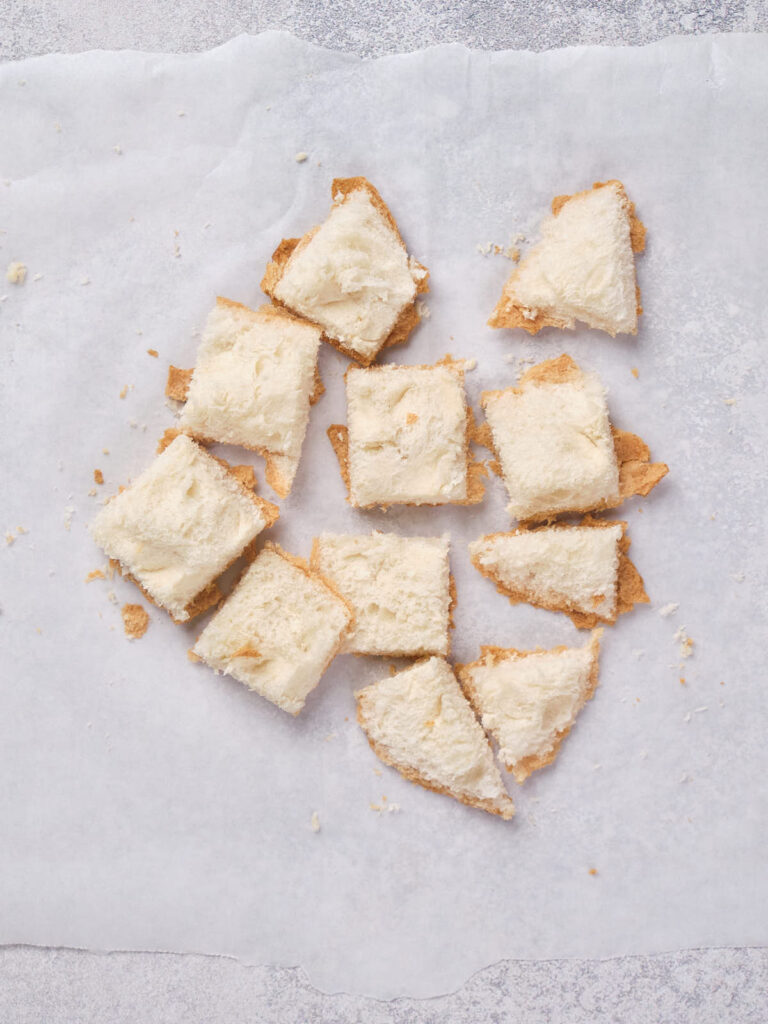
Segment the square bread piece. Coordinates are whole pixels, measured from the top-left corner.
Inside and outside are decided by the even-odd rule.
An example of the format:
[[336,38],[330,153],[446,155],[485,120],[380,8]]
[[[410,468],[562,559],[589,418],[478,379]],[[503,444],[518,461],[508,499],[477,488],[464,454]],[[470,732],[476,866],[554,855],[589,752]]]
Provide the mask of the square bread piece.
[[585,374],[568,355],[536,365],[521,377],[517,387],[483,393],[481,400],[510,499],[508,513],[519,520],[542,519],[568,511],[587,511],[619,504],[619,470],[603,385],[596,376]]
[[428,789],[453,797],[463,803],[509,819],[514,815],[514,804],[505,789],[488,740],[459,686],[450,665],[441,658],[433,657],[356,692],[358,704],[358,722],[366,733],[372,749],[384,763],[395,768],[406,778]]
[[489,322],[492,327],[522,328],[533,335],[544,327],[573,328],[577,320],[610,334],[636,334],[638,317],[642,310],[635,276],[634,255],[645,248],[645,228],[637,218],[621,182],[615,180],[596,184],[591,189],[569,196],[559,196],[552,202],[552,214],[541,225],[541,239],[513,270],[503,289],[502,296]]
[[310,404],[316,385],[317,356],[321,338],[320,329],[275,306],[265,305],[255,310],[219,297],[215,307],[209,315],[178,423],[179,429],[199,439],[241,446],[264,453],[272,464],[279,455],[279,466],[270,465],[267,476],[270,483],[282,497],[289,492],[297,468],[309,417]]
[[278,303],[321,326],[326,340],[365,366],[373,361],[383,346],[403,342],[420,319],[415,306],[416,293],[427,290],[428,271],[408,255],[394,219],[376,190],[365,178],[336,179],[332,185],[333,206],[325,222],[301,238],[284,240],[275,252],[262,282],[262,289]]
[[578,526],[562,525],[487,535],[469,545],[472,564],[484,575],[495,582],[498,590],[514,604],[522,602],[554,611],[565,612],[579,628],[592,628],[599,622],[612,623],[636,604],[648,602],[642,578],[626,553],[629,547],[625,522],[608,522],[587,518]]
[[311,563],[313,568],[329,579],[354,610],[355,624],[344,644],[344,652],[372,655],[403,656],[448,655],[451,591],[449,563],[449,537],[402,537],[394,534],[374,532],[370,535],[345,535],[323,534],[314,541]]
[[273,544],[268,544],[249,567],[235,589],[200,635],[192,653],[218,672],[231,676],[291,714],[297,714],[340,648],[345,634],[353,620],[351,609],[321,576]]
[[129,487],[109,500],[91,523],[90,531],[95,542],[131,576],[157,605],[167,610],[179,623],[202,611],[204,607],[191,608],[197,598],[244,550],[262,530],[276,522],[278,508],[251,493],[223,465],[187,436],[179,434],[145,471]]
[[479,715],[484,728],[498,742],[498,758],[520,783],[532,773],[554,761],[562,742],[569,732],[579,711],[593,695],[598,683],[598,657],[602,629],[593,631],[588,644],[581,648],[557,647],[551,650],[520,651],[493,647],[482,647],[480,660],[457,668],[457,674],[466,695]]
[[423,504],[468,503],[473,500],[468,437],[469,417],[464,388],[463,371],[458,364],[446,363],[433,366],[409,366],[387,365],[365,369],[352,367],[345,373],[348,417],[347,469],[350,504],[360,508],[398,504]]

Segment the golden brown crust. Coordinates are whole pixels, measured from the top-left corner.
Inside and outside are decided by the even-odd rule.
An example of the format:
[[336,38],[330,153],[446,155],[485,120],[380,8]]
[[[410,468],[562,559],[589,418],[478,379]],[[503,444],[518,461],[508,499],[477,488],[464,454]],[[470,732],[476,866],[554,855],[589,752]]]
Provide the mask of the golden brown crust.
[[93,474],[94,482],[98,485],[102,485],[104,482],[104,478],[102,470],[97,468],[98,469],[94,469]]
[[368,732],[364,707],[365,695],[360,695],[357,700],[357,719],[358,723],[365,733],[371,748],[378,758],[384,763],[398,771],[407,780],[417,784],[430,791],[451,797],[466,805],[489,812],[506,820],[510,820],[514,814],[514,808],[510,797],[508,806],[501,808],[494,801],[474,799],[466,795],[455,792],[428,779],[412,767],[399,762],[387,747],[374,740]]
[[[506,770],[512,773],[518,783],[524,782],[533,772],[550,764],[554,761],[564,740],[570,732],[580,711],[594,695],[599,681],[599,661],[600,641],[603,633],[603,629],[595,629],[592,634],[590,645],[592,656],[592,662],[588,684],[584,698],[575,709],[572,721],[555,735],[551,749],[545,752],[530,755],[513,764],[504,764]],[[456,674],[463,691],[478,716],[482,719],[477,691],[471,680],[471,670],[479,665],[488,663],[497,664],[511,657],[522,658],[533,654],[546,653],[561,653],[567,650],[566,646],[560,645],[545,652],[541,647],[530,650],[521,650],[491,646],[481,646],[481,657],[472,663],[455,666]]]
[[[382,349],[404,343],[421,319],[414,300],[402,310],[390,333],[373,355],[365,356],[355,351],[339,340],[327,334],[320,325],[296,312],[291,312],[295,318],[314,325],[322,331],[322,339],[362,366],[368,366],[373,363]],[[316,226],[299,238],[283,239],[274,251],[267,267],[260,286],[277,307],[288,309],[274,294],[276,288],[283,275],[286,265],[295,252],[302,251],[320,228]],[[333,179],[331,192],[334,206],[338,206],[354,193],[360,191],[367,192],[373,205],[393,230],[401,245],[406,248],[394,218],[375,187],[365,177]],[[424,273],[422,277],[414,279],[417,295],[428,292],[429,273],[426,268],[413,259],[411,265]]]
[[169,368],[165,391],[166,396],[177,401],[184,402],[187,400],[189,388],[194,370],[192,369],[183,369],[170,365]]
[[650,463],[650,451],[646,443],[635,434],[612,428],[617,459],[619,466],[619,504],[627,498],[636,495],[646,496],[670,470],[665,463]]
[[127,604],[122,607],[121,613],[123,619],[125,635],[132,639],[138,639],[144,636],[149,625],[150,620],[147,611],[139,604]]
[[[508,298],[508,290],[514,282],[517,272],[516,268],[505,283],[501,296],[488,322],[489,326],[497,328],[522,328],[533,336],[544,327],[568,328],[570,324],[565,318],[539,311],[534,318],[525,316],[523,308]],[[594,183],[591,189],[583,190],[571,195],[559,195],[552,200],[551,209],[553,216],[557,216],[567,202],[586,196],[592,191],[603,187],[616,186],[623,199],[629,221],[630,241],[633,252],[637,255],[645,250],[646,228],[636,215],[635,206],[628,198],[623,184],[617,178],[608,181]],[[636,284],[636,311],[638,318],[643,312],[639,287]]]
[[311,406],[317,403],[325,392],[325,387],[320,372],[319,367],[316,362],[314,373],[314,381],[312,393],[310,395],[309,400],[310,406]]
[[349,451],[349,442],[348,429],[345,425],[333,424],[327,428],[327,435],[333,448],[334,452],[339,463],[340,473],[347,492],[347,501],[350,502]]
[[[615,615],[609,617],[577,610],[564,598],[560,601],[547,602],[536,598],[529,590],[510,588],[492,568],[482,564],[477,555],[471,555],[471,562],[480,574],[492,581],[500,594],[506,596],[513,605],[524,603],[550,611],[566,613],[577,628],[591,629],[600,623],[613,624],[619,616],[630,611],[637,603],[649,603],[649,597],[645,591],[642,577],[626,554],[631,543],[626,534],[628,522],[603,520],[587,515],[576,525],[557,523],[547,526],[522,526],[515,530],[498,532],[483,536],[482,540],[492,540],[498,537],[513,536],[537,532],[543,529],[570,530],[582,527],[607,528],[618,525],[622,526],[622,534],[619,540],[619,561],[617,579],[617,594]],[[603,595],[595,595],[598,600]]]

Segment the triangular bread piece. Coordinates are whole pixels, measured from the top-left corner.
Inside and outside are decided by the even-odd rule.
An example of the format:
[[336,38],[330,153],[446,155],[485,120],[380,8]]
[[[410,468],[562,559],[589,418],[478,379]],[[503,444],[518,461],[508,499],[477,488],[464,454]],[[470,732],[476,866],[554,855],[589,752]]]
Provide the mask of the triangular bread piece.
[[638,317],[642,311],[635,273],[634,254],[643,250],[645,242],[645,228],[637,218],[621,182],[612,180],[571,196],[559,196],[552,202],[552,213],[542,224],[540,241],[527,254],[514,270],[505,284],[502,296],[489,322],[492,327],[522,328],[533,335],[546,326],[573,328],[577,320],[611,334],[636,334]]
[[357,692],[358,722],[366,733],[373,750],[383,762],[395,768],[406,778],[428,789],[453,797],[463,803],[509,819],[514,815],[514,804],[505,789],[488,740],[460,688],[449,664],[441,658],[431,657]]
[[498,743],[500,760],[519,782],[523,782],[532,772],[549,764],[554,760],[579,711],[593,695],[598,682],[599,643],[603,630],[594,630],[587,646],[575,649],[562,646],[549,650],[520,651],[483,646],[480,659],[464,666],[456,666],[462,688],[480,717],[484,728]]
[[498,591],[508,597],[512,604],[525,603],[550,610],[566,612],[578,628],[592,628],[599,622],[612,623],[636,604],[648,602],[642,578],[626,553],[630,544],[626,532],[627,522],[612,522],[585,517],[578,526],[558,525],[536,529],[521,528],[512,532],[487,535],[468,545],[472,562],[479,572],[496,583]]

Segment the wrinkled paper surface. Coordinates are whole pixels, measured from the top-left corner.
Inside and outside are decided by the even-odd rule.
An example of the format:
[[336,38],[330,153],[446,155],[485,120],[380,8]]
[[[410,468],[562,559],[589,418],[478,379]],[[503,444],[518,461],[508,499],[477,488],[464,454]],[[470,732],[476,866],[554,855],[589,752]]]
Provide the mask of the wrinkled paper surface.
[[[323,989],[426,996],[456,988],[471,972],[500,958],[600,957],[698,946],[766,943],[765,545],[766,139],[768,39],[742,36],[674,39],[640,49],[573,49],[550,53],[471,53],[456,45],[366,63],[272,33],[190,57],[107,53],[46,57],[0,68],[0,257],[28,265],[26,283],[1,285],[3,530],[16,539],[0,549],[0,758],[0,941],[110,949],[193,951],[232,955],[250,963],[299,964]],[[384,361],[427,363],[449,352],[479,361],[466,383],[476,409],[481,390],[511,384],[526,361],[568,353],[605,380],[614,425],[639,433],[671,473],[649,498],[626,503],[632,554],[653,600],[605,632],[599,688],[552,766],[512,790],[519,814],[510,824],[415,787],[376,760],[354,720],[353,690],[388,673],[388,661],[341,656],[296,719],[185,657],[201,624],[179,627],[154,608],[147,636],[131,644],[123,634],[119,605],[142,598],[125,580],[83,580],[106,561],[84,529],[101,500],[143,469],[173,415],[163,396],[167,365],[192,366],[202,324],[217,294],[257,305],[262,270],[279,239],[301,234],[327,214],[332,177],[365,174],[383,193],[413,254],[431,270],[430,318]],[[638,337],[615,339],[588,329],[528,336],[484,326],[512,263],[477,250],[535,234],[552,197],[614,176],[623,181],[650,233],[638,270],[645,310]],[[302,465],[272,538],[304,557],[319,530],[450,533],[459,598],[453,647],[456,661],[472,660],[481,642],[524,648],[586,641],[565,616],[507,603],[468,563],[467,541],[508,526],[502,484],[493,478],[480,508],[350,510],[324,430],[344,418],[344,356],[324,345],[320,365],[328,392],[313,409]],[[675,633],[682,625],[695,643],[684,662]],[[235,460],[264,467],[256,455],[221,448]],[[91,496],[95,467],[107,481]]]

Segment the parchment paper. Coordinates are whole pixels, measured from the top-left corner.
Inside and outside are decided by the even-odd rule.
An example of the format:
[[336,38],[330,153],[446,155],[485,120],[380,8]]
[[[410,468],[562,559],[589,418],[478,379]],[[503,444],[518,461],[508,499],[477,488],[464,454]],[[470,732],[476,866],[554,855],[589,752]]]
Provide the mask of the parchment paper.
[[[323,989],[426,996],[457,987],[472,971],[503,957],[590,957],[766,941],[765,544],[766,132],[768,39],[737,36],[671,40],[642,49],[577,49],[545,54],[471,53],[455,45],[366,63],[271,33],[190,57],[103,53],[35,59],[0,69],[0,256],[29,266],[25,284],[2,286],[2,528],[16,538],[0,551],[2,678],[0,717],[0,942],[202,952],[303,967]],[[467,378],[470,395],[514,381],[523,361],[569,353],[608,384],[613,423],[642,435],[671,473],[650,497],[621,509],[653,605],[626,616],[605,634],[600,686],[553,766],[513,790],[519,816],[509,824],[417,788],[379,764],[354,721],[353,689],[387,673],[386,661],[339,657],[298,719],[185,658],[200,624],[179,628],[153,608],[148,635],[132,644],[123,635],[119,607],[138,593],[122,580],[83,582],[104,560],[84,530],[99,501],[144,468],[173,415],[162,397],[167,365],[193,366],[200,329],[217,293],[254,305],[264,265],[280,237],[300,234],[326,214],[333,176],[368,175],[392,208],[412,253],[432,270],[431,318],[386,361],[426,363],[447,353],[479,360]],[[550,330],[534,340],[484,326],[512,264],[476,249],[534,233],[552,197],[612,177],[622,178],[649,230],[647,254],[637,261],[645,311],[637,339]],[[481,508],[355,513],[347,505],[325,428],[344,419],[342,356],[324,345],[320,362],[328,393],[313,410],[302,467],[272,537],[302,556],[319,529],[451,533],[459,599],[453,649],[458,662],[475,658],[480,643],[528,647],[585,640],[565,617],[509,603],[468,564],[467,541],[507,525],[503,487],[493,478]],[[683,625],[696,645],[684,662],[674,633]],[[222,448],[222,453],[263,467],[255,455]],[[97,466],[107,482],[90,496]],[[380,814],[384,795],[401,810]]]

